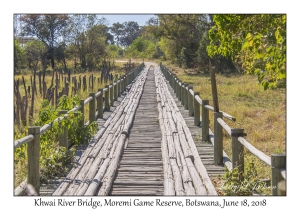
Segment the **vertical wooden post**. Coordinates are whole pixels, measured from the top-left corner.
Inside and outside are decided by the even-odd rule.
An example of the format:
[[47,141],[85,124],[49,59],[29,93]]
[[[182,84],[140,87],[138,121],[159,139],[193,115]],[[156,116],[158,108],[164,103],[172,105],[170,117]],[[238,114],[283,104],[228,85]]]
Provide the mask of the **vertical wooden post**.
[[96,120],[95,117],[95,107],[96,109],[95,104],[95,93],[90,93],[89,96],[93,98],[89,103],[89,124],[90,124]]
[[177,94],[177,79],[175,74],[173,75],[174,79],[173,77],[174,87],[174,92],[176,96]]
[[109,84],[111,85],[110,91],[109,96],[110,94],[110,105],[113,106],[113,96],[114,96],[113,92],[114,86],[113,88],[113,83]]
[[179,96],[180,91],[179,88],[179,80],[176,76],[176,93],[177,99]]
[[216,83],[215,72],[213,68],[211,67],[211,63],[209,59],[209,65],[211,80],[212,94],[213,98],[214,110],[215,112],[219,112],[219,105],[218,101],[217,88]]
[[189,86],[188,95],[189,100],[187,101],[189,102],[188,105],[189,112],[189,116],[194,116],[194,95],[192,95],[189,91],[189,90],[193,90],[193,86]]
[[185,84],[184,91],[184,109],[187,110],[188,110],[188,104],[189,106],[188,101],[189,92],[187,88],[189,87],[189,84]]
[[80,111],[82,114],[82,119],[79,124],[79,125],[82,129],[84,126],[85,118],[84,105],[84,101],[82,98],[80,101]]
[[194,103],[194,124],[195,126],[199,126],[200,124],[200,105],[196,99],[195,98],[198,94],[199,97],[200,93],[198,92],[194,92],[194,98],[193,97]]
[[109,85],[105,85],[105,88],[107,88],[107,91],[105,93],[105,111],[109,111],[110,110],[109,99]]
[[233,168],[238,167],[238,171],[240,175],[239,177],[241,181],[242,179],[243,181],[244,167],[244,146],[238,141],[238,137],[243,135],[244,129],[238,128],[232,128],[231,131],[231,138],[232,156],[232,166]]
[[214,112],[214,164],[217,165],[222,165],[223,163],[223,141],[222,137],[223,131],[222,126],[218,123],[217,119],[220,118],[222,119],[223,115],[222,112]]
[[185,94],[184,90],[185,84],[184,83],[180,83],[182,84],[181,87],[181,96],[180,97],[181,101],[181,105],[185,106],[184,105],[184,92]]
[[280,169],[286,167],[286,155],[284,154],[272,154],[271,157],[271,168],[272,178],[271,182],[272,190],[272,195],[278,195],[278,184],[283,178],[281,174]]
[[121,97],[123,90],[124,92],[124,77],[122,76],[120,80],[120,95]]
[[[177,97],[180,102],[181,100],[181,88],[182,90],[181,86],[182,85],[181,80],[178,80],[178,88],[177,86],[178,92],[178,93]],[[180,86],[179,83],[181,84]]]
[[121,82],[122,78],[120,77],[121,78],[117,81],[118,83],[117,84],[117,88],[118,92],[117,95],[120,96],[121,96]]
[[[64,126],[62,134],[58,137],[59,141],[59,146],[66,147],[64,148],[68,149],[68,129],[65,127]],[[60,115],[62,115],[67,114],[67,110],[61,110],[57,113]]]
[[27,153],[28,157],[28,175],[27,179],[29,185],[30,183],[35,189],[38,194],[39,194],[40,188],[40,169],[39,165],[40,153],[40,127],[38,126],[31,126],[33,127],[28,127],[28,132],[29,136],[30,134],[34,136],[34,140],[29,142],[28,143]]
[[116,83],[114,87],[114,100],[117,101],[118,95],[117,89],[118,90],[117,80]]
[[201,122],[202,130],[202,140],[205,141],[209,141],[209,110],[205,108],[205,105],[209,105],[209,100],[202,100],[202,124]]
[[102,90],[101,88],[97,90],[100,91],[100,94],[97,99],[97,103],[98,115],[97,117],[101,119],[103,119],[103,89]]

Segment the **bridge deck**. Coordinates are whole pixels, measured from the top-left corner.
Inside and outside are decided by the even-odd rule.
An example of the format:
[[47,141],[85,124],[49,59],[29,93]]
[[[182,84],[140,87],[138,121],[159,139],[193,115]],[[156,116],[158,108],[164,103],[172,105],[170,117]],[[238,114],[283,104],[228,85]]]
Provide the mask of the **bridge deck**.
[[[112,186],[108,195],[164,195],[164,171],[161,147],[162,138],[162,134],[158,118],[157,96],[155,83],[154,70],[155,69],[151,68],[148,72],[147,79],[145,83],[143,93],[138,105],[131,130],[125,142],[124,150],[119,163]],[[188,117],[188,111],[183,108],[180,101],[176,97],[172,88],[167,84],[168,88],[178,107],[180,112],[184,119],[192,135],[200,157],[206,169],[208,174],[212,179],[218,174],[224,173],[224,168],[220,166],[214,166],[213,159],[213,146],[212,144],[201,141],[201,127],[193,125],[193,117]],[[114,102],[115,103],[110,112],[104,112],[104,119],[96,119],[100,129],[110,115],[113,112],[123,99],[124,95]],[[80,158],[80,149],[78,150],[78,158]],[[149,64],[145,67],[149,69]],[[81,148],[81,153],[85,149]]]
[[163,195],[164,188],[163,183],[163,169],[161,149],[161,136],[162,136],[158,121],[158,112],[156,98],[156,92],[153,69],[151,68],[148,73],[146,82],[144,88],[143,94],[139,103],[128,140],[128,144],[125,149],[121,160],[119,166],[110,195]]
[[168,88],[180,111],[188,127],[191,132],[198,151],[200,157],[208,173],[208,174],[212,180],[215,179],[218,174],[224,174],[224,167],[222,166],[215,166],[214,163],[214,148],[211,142],[206,142],[202,141],[202,134],[201,125],[199,126],[195,126],[194,123],[194,118],[189,116],[189,111],[184,109],[185,108],[181,105],[181,101],[177,98],[175,93],[169,83],[168,84]]

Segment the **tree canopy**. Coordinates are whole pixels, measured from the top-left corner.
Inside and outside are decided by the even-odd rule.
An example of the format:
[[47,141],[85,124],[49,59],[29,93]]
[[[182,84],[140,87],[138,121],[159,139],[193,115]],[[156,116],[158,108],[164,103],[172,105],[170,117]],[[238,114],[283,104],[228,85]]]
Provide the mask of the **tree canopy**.
[[215,55],[222,55],[235,60],[235,62],[239,62],[246,73],[258,75],[258,81],[265,89],[282,86],[285,86],[286,82],[286,15],[276,14],[248,15],[230,15],[214,15],[213,20],[215,24],[209,31],[210,45],[206,48],[211,57]]

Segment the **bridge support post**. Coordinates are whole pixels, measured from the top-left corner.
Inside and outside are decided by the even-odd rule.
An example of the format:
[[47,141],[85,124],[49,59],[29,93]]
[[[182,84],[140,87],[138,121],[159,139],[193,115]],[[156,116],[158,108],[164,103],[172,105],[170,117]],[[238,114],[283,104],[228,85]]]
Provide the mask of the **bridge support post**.
[[179,80],[180,79],[176,78],[177,79],[176,84],[177,88],[176,86],[177,90],[176,95],[179,100],[180,91]]
[[186,84],[182,83],[181,90],[181,105],[184,106],[184,102],[185,94],[184,96],[185,92],[184,89],[185,85]]
[[109,92],[110,100],[110,106],[113,106],[113,99],[114,95],[113,90],[114,88],[113,83],[110,84],[111,86],[110,90],[109,88],[110,94]]
[[[59,146],[66,147],[64,148],[68,149],[68,130],[65,126],[63,129],[63,133],[58,137],[59,142]],[[61,110],[57,113],[60,115],[62,115],[67,114],[67,110]]]
[[109,99],[109,93],[110,89],[109,91],[109,85],[105,85],[105,88],[107,88],[107,91],[105,93],[105,111],[109,111],[110,110]]
[[194,124],[195,126],[199,126],[200,124],[200,105],[196,99],[195,100],[195,96],[199,95],[198,96],[201,94],[198,92],[194,92],[194,98],[193,96],[194,104]]
[[84,101],[82,98],[80,101],[80,111],[82,114],[82,118],[79,124],[80,127],[84,127],[84,121],[85,117],[84,108]]
[[93,98],[89,103],[89,124],[93,123],[96,119],[95,118],[95,107],[96,109],[95,102],[95,93],[90,93],[89,96]]
[[122,92],[125,92],[126,86],[126,76],[127,75],[123,76],[122,88]]
[[238,141],[238,137],[243,135],[244,129],[238,128],[232,128],[231,131],[231,138],[232,156],[232,167],[235,168],[237,167],[239,172],[240,176],[239,175],[240,180],[243,180],[244,166],[244,146]]
[[175,73],[174,75],[174,92],[177,97],[177,79]]
[[116,80],[115,84],[116,83],[114,87],[114,100],[117,101],[118,95],[118,85]]
[[103,89],[101,88],[97,90],[100,91],[100,94],[97,99],[97,103],[98,115],[97,117],[101,119],[103,118]]
[[122,77],[120,77],[120,79],[116,82],[118,82],[117,85],[118,89],[117,87],[118,91],[117,95],[120,96],[121,96],[121,83]]
[[205,141],[209,141],[209,110],[205,108],[205,105],[209,105],[209,100],[202,100],[202,124],[201,122],[202,128],[202,140]]
[[175,75],[173,72],[171,77],[172,81],[172,87],[174,92],[175,92],[175,88],[176,90],[175,85]]
[[280,189],[278,189],[278,183],[282,180],[283,180],[280,169],[286,167],[286,155],[284,154],[272,154],[271,157],[271,168],[272,178],[271,182],[272,190],[272,195],[278,195],[278,191],[280,191]]
[[[178,80],[178,96],[177,96],[180,102],[181,101],[181,91],[182,91],[182,88],[180,84],[182,84],[181,80]],[[179,84],[179,83],[181,83]]]
[[189,90],[193,90],[193,86],[190,85],[189,87],[188,94],[188,102],[189,116],[194,116],[194,95],[192,95],[189,91]]
[[35,189],[38,195],[40,191],[40,168],[39,164],[40,154],[40,127],[38,126],[31,126],[33,127],[28,127],[28,134],[34,136],[34,140],[29,142],[28,143],[27,151],[28,159],[28,173],[27,178],[28,184],[31,184]]
[[223,163],[223,138],[222,134],[223,134],[222,126],[218,123],[217,119],[220,118],[222,119],[223,118],[223,114],[220,112],[214,112],[214,164],[217,165],[222,165]]
[[188,90],[189,84],[185,84],[184,91],[184,109],[187,110],[188,110],[188,105],[189,107],[188,101],[189,91]]

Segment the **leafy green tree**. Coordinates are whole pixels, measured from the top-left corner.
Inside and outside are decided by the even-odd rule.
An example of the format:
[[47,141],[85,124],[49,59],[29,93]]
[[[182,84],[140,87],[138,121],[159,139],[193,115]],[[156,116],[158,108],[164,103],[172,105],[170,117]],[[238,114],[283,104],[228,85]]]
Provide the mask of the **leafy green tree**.
[[69,19],[68,15],[50,14],[46,15],[28,14],[29,15],[25,15],[20,18],[23,23],[23,27],[22,32],[23,30],[24,35],[27,35],[36,37],[46,45],[51,62],[52,69],[54,70],[55,64],[55,49],[60,41],[59,39],[62,34],[62,33],[66,28],[68,24],[68,19]]
[[114,24],[110,27],[110,31],[114,34],[116,41],[116,43],[119,47],[121,44],[121,37],[123,36],[124,30],[124,25],[118,22],[116,23],[112,23]]
[[76,58],[79,57],[79,61],[82,69],[88,68],[91,69],[95,67],[96,65],[100,63],[101,57],[106,57],[106,51],[105,49],[108,44],[114,42],[113,37],[109,32],[109,27],[107,27],[105,19],[98,19],[96,15],[88,15],[82,14],[84,15],[71,15],[71,23],[69,28],[70,34],[69,41],[71,46],[74,46],[68,48],[73,54],[75,64],[76,66]]
[[199,43],[204,33],[209,29],[210,25],[208,16],[199,14],[195,15],[185,14],[175,14],[173,15],[157,15],[157,19],[152,18],[148,22],[149,26],[147,30],[152,32],[154,36],[160,38],[159,46],[165,55],[167,59],[181,66],[187,67],[191,67],[195,65],[195,59],[197,55],[197,51],[199,47]]
[[116,38],[117,44],[125,47],[129,46],[140,34],[140,28],[137,22],[131,21],[127,22],[125,22],[121,24],[119,23],[114,23],[112,27],[111,26],[111,31],[114,35]]
[[215,24],[209,31],[210,44],[207,48],[209,56],[220,55],[232,58],[236,62],[240,62],[244,70],[249,74],[254,74],[258,76],[258,81],[265,89],[283,86],[286,84],[286,15],[280,14],[245,15],[228,15],[214,15],[213,20]]
[[18,39],[14,39],[14,72],[18,71],[19,70],[25,66],[24,63],[25,65],[26,57],[26,53],[23,47],[20,46]]

